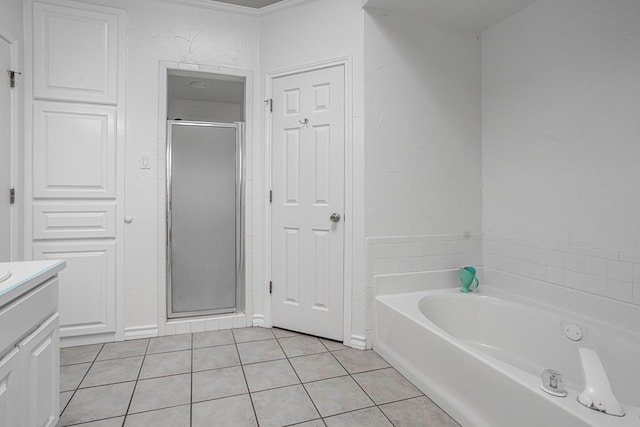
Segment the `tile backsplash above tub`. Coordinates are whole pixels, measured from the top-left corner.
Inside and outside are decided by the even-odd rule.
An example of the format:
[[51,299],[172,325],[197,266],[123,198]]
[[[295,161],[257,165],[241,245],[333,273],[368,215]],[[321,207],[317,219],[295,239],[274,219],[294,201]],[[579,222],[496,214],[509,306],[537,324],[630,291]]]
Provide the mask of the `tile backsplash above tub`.
[[518,239],[511,239],[498,236],[484,236],[483,241],[483,260],[484,266],[574,289],[600,296],[634,304],[640,305],[640,255],[608,250],[571,245],[553,242],[530,241]]
[[374,276],[386,274],[404,273],[450,269],[471,265],[476,266],[482,266],[483,241],[481,233],[456,234],[367,237],[367,284],[365,298],[365,316],[367,340],[369,344],[372,334],[373,322]]
[[482,237],[480,233],[472,234],[468,233],[464,235],[429,235],[373,237],[367,238],[368,264],[373,275],[436,270],[454,268],[470,265],[480,266],[482,262]]

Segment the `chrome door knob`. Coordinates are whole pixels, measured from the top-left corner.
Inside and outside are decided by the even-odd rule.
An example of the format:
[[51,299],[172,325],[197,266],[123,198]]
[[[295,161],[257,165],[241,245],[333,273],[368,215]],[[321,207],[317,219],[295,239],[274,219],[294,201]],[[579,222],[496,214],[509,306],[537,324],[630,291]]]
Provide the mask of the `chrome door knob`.
[[340,214],[336,213],[333,213],[330,217],[330,221],[334,223],[338,223],[339,222],[341,218]]

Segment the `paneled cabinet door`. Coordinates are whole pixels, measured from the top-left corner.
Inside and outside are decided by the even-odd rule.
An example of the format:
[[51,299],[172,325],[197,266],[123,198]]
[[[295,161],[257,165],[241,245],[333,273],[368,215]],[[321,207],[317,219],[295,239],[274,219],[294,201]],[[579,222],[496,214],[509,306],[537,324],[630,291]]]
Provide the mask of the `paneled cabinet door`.
[[0,427],[11,427],[26,426],[21,416],[25,409],[23,405],[22,394],[22,372],[21,355],[19,349],[16,347],[0,361]]
[[39,242],[34,244],[33,251],[33,259],[64,259],[67,265],[64,271],[59,272],[60,281],[59,294],[60,337],[88,335],[115,332],[116,309],[115,305],[116,289],[116,241],[85,241],[71,240],[66,241]]
[[51,427],[56,425],[58,419],[59,409],[59,316],[57,312],[19,345],[24,368],[24,384],[23,401],[28,407],[24,415],[27,419],[26,426]]
[[116,119],[116,107],[75,104],[69,103],[36,101],[34,105],[33,130],[33,197],[38,198],[116,198],[117,141],[116,130],[117,126]]
[[34,22],[33,29],[34,71],[34,97],[48,99],[108,104],[117,104],[119,30],[122,20],[122,13],[116,10],[85,5],[70,7],[34,2],[33,9]]

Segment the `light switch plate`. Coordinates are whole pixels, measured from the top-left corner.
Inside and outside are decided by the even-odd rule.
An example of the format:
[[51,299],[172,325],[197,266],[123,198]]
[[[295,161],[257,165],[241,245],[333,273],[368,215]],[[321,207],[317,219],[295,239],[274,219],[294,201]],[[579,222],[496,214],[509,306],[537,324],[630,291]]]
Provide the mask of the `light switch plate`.
[[150,154],[148,153],[143,153],[142,152],[141,157],[140,169],[151,169],[150,156]]

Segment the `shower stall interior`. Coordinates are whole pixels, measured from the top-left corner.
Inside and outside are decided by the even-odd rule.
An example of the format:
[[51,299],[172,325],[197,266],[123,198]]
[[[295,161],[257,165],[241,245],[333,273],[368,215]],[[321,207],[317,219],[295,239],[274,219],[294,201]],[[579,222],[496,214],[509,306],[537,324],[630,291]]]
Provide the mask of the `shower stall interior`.
[[243,201],[243,152],[244,128],[243,123],[223,123],[168,120],[167,167],[167,318],[178,318],[244,312],[244,304]]

